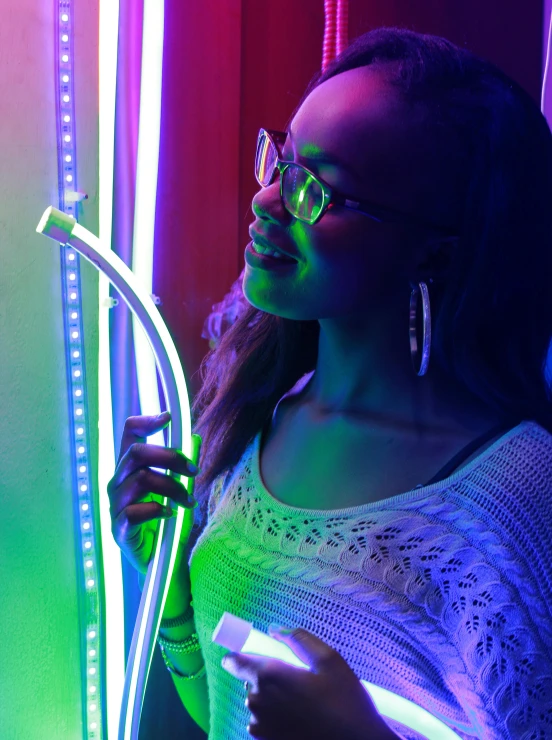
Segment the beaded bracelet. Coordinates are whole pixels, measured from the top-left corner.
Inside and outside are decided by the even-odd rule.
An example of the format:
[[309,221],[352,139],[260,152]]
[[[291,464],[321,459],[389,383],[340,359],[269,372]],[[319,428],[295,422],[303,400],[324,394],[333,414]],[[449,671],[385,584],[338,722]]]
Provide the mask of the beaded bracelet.
[[182,680],[193,680],[201,677],[205,675],[206,671],[205,664],[202,665],[200,669],[193,674],[187,675],[181,674],[174,666],[170,661],[162,645],[160,645],[161,652],[165,665],[169,672],[177,677]]
[[178,617],[167,619],[162,619],[160,623],[160,629],[167,629],[172,628],[183,625],[190,621],[194,617],[193,602],[191,602],[184,613]]
[[159,635],[158,640],[159,644],[165,649],[175,653],[186,655],[191,654],[200,650],[200,646],[197,633],[193,633],[193,634],[181,640],[170,640]]

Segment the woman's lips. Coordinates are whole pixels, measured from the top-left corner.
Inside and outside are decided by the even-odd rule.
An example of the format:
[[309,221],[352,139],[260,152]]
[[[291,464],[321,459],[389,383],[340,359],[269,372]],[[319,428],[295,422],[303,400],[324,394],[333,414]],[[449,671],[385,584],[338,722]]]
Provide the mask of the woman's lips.
[[279,258],[272,256],[256,252],[254,248],[253,241],[248,243],[245,252],[245,259],[246,263],[253,267],[258,267],[268,269],[289,268],[298,264],[297,260],[292,258],[286,257]]
[[288,251],[282,248],[277,244],[268,239],[263,235],[254,229],[250,227],[249,232],[251,238],[255,244],[280,252],[283,256],[289,260],[298,261],[298,258],[292,254]]

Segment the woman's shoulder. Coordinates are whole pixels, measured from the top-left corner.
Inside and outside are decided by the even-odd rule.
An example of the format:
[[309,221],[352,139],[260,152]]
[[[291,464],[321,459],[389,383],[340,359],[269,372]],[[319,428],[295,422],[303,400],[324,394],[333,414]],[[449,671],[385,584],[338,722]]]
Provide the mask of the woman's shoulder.
[[552,505],[552,432],[534,420],[524,420],[486,451],[467,473],[465,479],[466,485],[479,489],[484,489],[487,495],[507,506],[544,510],[549,510]]
[[509,440],[508,453],[511,460],[516,462],[521,466],[537,466],[540,470],[543,466],[552,471],[552,430],[534,420],[524,420],[513,430]]

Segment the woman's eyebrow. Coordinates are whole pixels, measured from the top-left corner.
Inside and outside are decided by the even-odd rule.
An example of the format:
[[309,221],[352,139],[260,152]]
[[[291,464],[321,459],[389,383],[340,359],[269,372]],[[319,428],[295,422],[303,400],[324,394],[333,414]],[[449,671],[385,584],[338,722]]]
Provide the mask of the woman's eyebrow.
[[[305,154],[301,155],[303,159],[315,162],[322,162],[334,165],[342,169],[357,180],[361,180],[359,174],[349,165],[330,153],[326,153],[313,146],[312,150],[307,149]],[[289,129],[284,133],[287,133],[287,138],[292,142],[292,137],[291,130]]]

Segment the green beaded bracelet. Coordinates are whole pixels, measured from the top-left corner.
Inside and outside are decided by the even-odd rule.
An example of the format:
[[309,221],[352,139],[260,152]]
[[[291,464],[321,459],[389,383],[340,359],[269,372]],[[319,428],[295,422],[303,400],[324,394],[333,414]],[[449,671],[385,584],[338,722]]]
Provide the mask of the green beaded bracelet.
[[200,650],[200,646],[197,633],[193,633],[193,634],[181,640],[171,640],[159,635],[158,640],[159,644],[165,649],[175,653],[186,655],[191,654]]
[[166,653],[162,645],[160,645],[162,655],[165,665],[169,672],[177,677],[182,680],[193,680],[201,677],[205,675],[206,671],[205,664],[203,664],[201,668],[193,674],[187,675],[181,674],[174,666],[171,662]]

